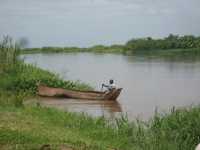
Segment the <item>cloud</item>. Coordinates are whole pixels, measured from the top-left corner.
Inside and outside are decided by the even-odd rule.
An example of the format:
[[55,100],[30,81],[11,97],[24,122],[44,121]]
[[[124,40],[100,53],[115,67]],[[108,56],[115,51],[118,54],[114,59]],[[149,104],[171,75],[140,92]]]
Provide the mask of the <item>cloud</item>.
[[43,45],[45,39],[45,44],[59,43],[59,41],[63,41],[63,45],[67,38],[68,43],[72,45],[78,45],[83,46],[92,45],[97,43],[102,44],[106,43],[107,44],[115,42],[123,42],[133,37],[150,36],[160,37],[165,36],[170,33],[181,34],[200,34],[199,25],[200,27],[200,0],[123,0],[58,0],[60,1],[50,0],[0,0],[0,34],[10,34],[17,37],[26,36],[30,38],[30,41],[34,41],[34,45]]
[[200,14],[200,10],[198,6],[200,6],[200,0],[168,0],[164,1],[160,0],[107,0],[64,0],[57,1],[51,0],[42,0],[44,1],[36,0],[35,1],[29,0],[23,0],[19,1],[13,0],[4,0],[0,6],[0,12],[1,16],[17,16],[23,15],[21,16],[28,15],[32,16],[35,15],[54,16],[58,15],[61,16],[65,16],[71,13],[77,14],[78,13],[85,14],[89,13],[99,14],[101,13],[108,16],[115,15],[121,15],[119,14],[126,15],[124,14],[131,15],[165,15],[182,14],[180,13],[189,14]]
[[124,0],[106,0],[114,3],[120,3],[123,5],[130,5],[136,6],[136,5],[141,8],[141,11],[146,11],[150,13],[151,14],[155,14],[155,12],[160,13],[168,14],[179,13],[184,13],[182,12],[191,13],[196,13],[200,14],[200,8],[199,10],[200,2],[199,0],[164,0],[166,1],[160,0]]

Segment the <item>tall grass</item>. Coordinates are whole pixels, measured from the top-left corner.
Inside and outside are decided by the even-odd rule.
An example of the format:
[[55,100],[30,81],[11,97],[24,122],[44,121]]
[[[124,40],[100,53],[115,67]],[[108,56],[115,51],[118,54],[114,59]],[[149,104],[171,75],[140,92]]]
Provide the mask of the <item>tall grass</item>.
[[43,70],[32,65],[22,63],[13,70],[13,72],[10,72],[8,76],[7,74],[4,78],[5,79],[7,84],[4,88],[8,90],[23,91],[30,91],[34,94],[36,94],[37,90],[37,85],[41,83],[52,87],[59,87],[67,89],[80,90],[89,90],[93,89],[88,85],[84,83],[72,81],[66,81],[59,77],[59,75],[55,74],[45,70]]
[[20,45],[14,41],[13,41],[11,37],[8,36],[4,36],[2,41],[0,41],[0,73],[2,73],[8,70],[18,63],[17,57],[19,54],[20,49]]
[[23,60],[19,60],[19,55],[21,51],[20,49],[20,45],[13,40],[9,36],[5,36],[1,42],[0,40],[0,76],[1,74],[0,83],[0,89],[9,91],[20,92],[31,92],[36,95],[37,88],[37,84],[40,83],[48,85],[54,87],[60,87],[68,89],[85,90],[93,89],[88,85],[83,83],[71,81],[65,81],[57,75],[48,71],[43,70],[36,67],[32,65],[24,64]]
[[76,149],[87,150],[89,149],[94,150],[106,150],[110,149],[125,150],[193,150],[200,140],[200,108],[199,106],[181,109],[173,109],[169,114],[155,114],[151,120],[146,122],[139,120],[133,122],[129,121],[126,117],[122,117],[116,120],[117,123],[114,125],[104,118],[93,118],[83,114],[72,113],[59,111],[53,108],[31,107],[18,108],[16,107],[0,107],[1,116],[0,119],[1,124],[0,133],[0,144],[13,146],[17,144],[25,145],[30,148],[35,145],[38,148],[45,144],[50,144],[53,148],[57,145],[65,144],[70,145]]

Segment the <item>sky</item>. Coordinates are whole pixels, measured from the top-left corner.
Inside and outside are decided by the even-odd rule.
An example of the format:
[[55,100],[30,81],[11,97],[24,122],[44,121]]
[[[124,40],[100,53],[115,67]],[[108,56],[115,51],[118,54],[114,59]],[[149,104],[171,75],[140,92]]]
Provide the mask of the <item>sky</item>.
[[0,0],[0,36],[8,35],[14,38],[14,39],[27,38],[29,42],[29,47],[56,46],[69,46],[88,47],[94,45],[105,44],[103,45],[122,44],[133,38],[137,38],[150,36],[156,38],[161,38],[169,35],[170,33],[182,35],[191,34],[198,36],[200,36],[200,0]]

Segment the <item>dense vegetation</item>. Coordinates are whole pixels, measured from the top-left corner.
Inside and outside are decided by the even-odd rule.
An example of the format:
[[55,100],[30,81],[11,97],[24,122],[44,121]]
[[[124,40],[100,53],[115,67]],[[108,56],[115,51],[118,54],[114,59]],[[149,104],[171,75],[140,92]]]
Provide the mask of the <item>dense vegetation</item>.
[[127,42],[125,46],[125,49],[128,50],[158,50],[175,49],[187,49],[196,48],[200,48],[200,37],[196,37],[191,35],[180,36],[171,34],[167,37],[162,39],[154,39],[150,37],[137,39],[133,39]]
[[144,38],[136,38],[129,40],[126,44],[122,45],[112,45],[110,46],[98,45],[91,47],[86,48],[70,47],[50,47],[34,48],[30,48],[24,49],[23,53],[28,53],[47,52],[95,52],[122,53],[133,53],[140,52],[140,51],[144,52],[159,50],[176,50],[178,49],[184,51],[198,51],[199,53],[200,47],[200,37],[196,37],[192,35],[179,36],[177,35],[170,34],[168,37],[160,39],[155,39],[150,37]]
[[[73,147],[74,149],[87,150],[89,149],[94,150],[112,150],[116,149],[121,150],[178,150],[194,150],[200,139],[200,106],[186,109],[173,109],[170,114],[165,114],[161,115],[155,114],[151,121],[145,122],[137,121],[131,122],[125,117],[117,118],[115,124],[108,121],[104,118],[92,118],[83,114],[64,112],[51,108],[44,108],[37,105],[33,106],[21,105],[18,102],[18,105],[0,105],[0,149],[4,150],[13,149],[23,150],[34,149],[39,149],[43,145],[48,144],[53,148],[57,149],[64,144],[69,147]],[[16,97],[8,97],[0,96],[0,101],[7,101],[11,103],[16,103]],[[18,97],[17,100],[21,100]]]
[[146,122],[143,122],[139,120],[132,122],[128,121],[127,117],[123,116],[113,122],[108,121],[103,117],[97,118],[93,118],[83,114],[64,112],[51,108],[47,108],[41,107],[38,103],[28,104],[24,103],[28,96],[35,97],[36,83],[41,82],[53,86],[77,89],[86,89],[91,88],[84,84],[75,83],[70,81],[64,81],[57,76],[47,71],[42,70],[30,65],[26,65],[22,62],[18,60],[18,55],[20,51],[19,45],[14,43],[10,38],[6,37],[0,45],[0,57],[1,62],[0,71],[0,149],[5,150],[18,150],[39,149],[42,147],[50,147],[53,149],[58,149],[70,147],[74,149],[87,150],[142,150],[193,150],[200,140],[200,107],[198,106],[185,109],[175,109],[173,108],[169,114],[160,114],[156,113],[152,119]]
[[[34,66],[26,64],[24,64],[22,60],[19,60],[19,55],[21,51],[20,46],[19,44],[14,42],[10,37],[4,37],[3,41],[0,42],[0,96],[5,95],[9,97],[13,97],[18,101],[15,101],[17,105],[22,102],[22,100],[18,100],[26,96],[34,96],[36,93],[38,84],[43,84],[48,85],[54,87],[60,87],[68,89],[74,89],[79,90],[77,89],[87,90],[92,89],[89,85],[85,84],[79,82],[65,81],[57,75],[45,70],[40,69]],[[0,105],[1,104],[5,103],[5,104],[10,102],[5,100],[6,101],[1,101]]]
[[122,53],[123,51],[124,46],[122,45],[117,45],[107,46],[101,45],[97,45],[92,47],[86,48],[70,47],[50,47],[34,48],[27,48],[23,50],[23,53],[39,53],[37,52],[47,53],[56,52],[54,53],[61,52],[95,52],[102,53],[106,52],[113,53]]
[[0,68],[1,78],[0,77],[1,88],[2,88],[6,90],[21,91],[30,91],[34,93],[36,93],[37,84],[41,83],[44,84],[55,87],[61,87],[69,89],[90,89],[92,88],[87,85],[82,83],[69,81],[64,81],[57,75],[41,69],[37,68],[36,67],[31,65],[25,64],[20,60],[18,59],[18,55],[20,51],[18,44],[13,44],[13,43],[11,39],[12,38],[6,37],[0,45],[1,51],[0,50],[1,64]]

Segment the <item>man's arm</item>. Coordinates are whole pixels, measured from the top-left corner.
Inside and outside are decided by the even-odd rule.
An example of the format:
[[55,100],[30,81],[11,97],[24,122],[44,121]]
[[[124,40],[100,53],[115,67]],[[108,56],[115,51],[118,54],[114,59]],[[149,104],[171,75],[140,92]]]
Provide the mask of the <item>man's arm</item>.
[[109,85],[102,84],[102,87],[107,87],[108,89]]

